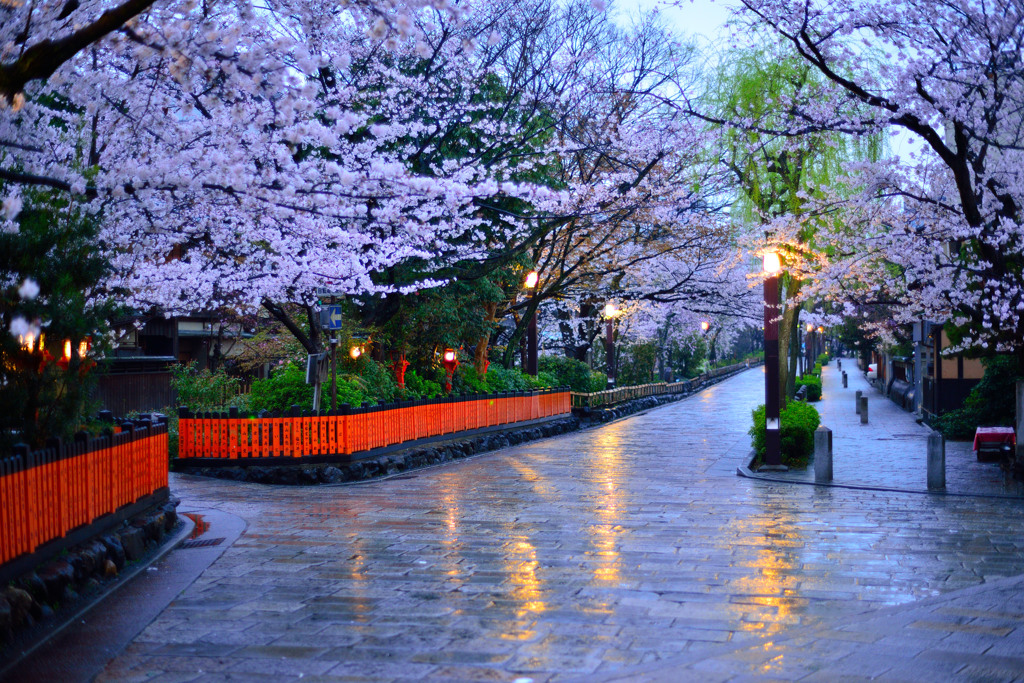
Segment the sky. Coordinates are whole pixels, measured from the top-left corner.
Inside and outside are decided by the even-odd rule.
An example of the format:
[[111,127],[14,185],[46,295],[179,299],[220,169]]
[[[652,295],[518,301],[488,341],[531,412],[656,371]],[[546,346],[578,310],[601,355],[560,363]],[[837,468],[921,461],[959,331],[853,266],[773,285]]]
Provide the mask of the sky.
[[[682,35],[696,39],[698,45],[702,47],[720,42],[723,49],[728,32],[725,25],[730,16],[730,8],[736,4],[730,0],[613,0],[609,3],[618,21],[625,21],[629,15],[659,7],[669,24]],[[901,129],[897,129],[889,140],[890,152],[908,162],[910,153],[920,151],[922,143]]]
[[617,14],[626,15],[660,7],[669,24],[682,34],[690,37],[697,38],[699,42],[713,41],[720,35],[725,36],[724,25],[729,16],[730,2],[706,0],[679,0],[671,7],[663,0],[616,0],[610,5]]

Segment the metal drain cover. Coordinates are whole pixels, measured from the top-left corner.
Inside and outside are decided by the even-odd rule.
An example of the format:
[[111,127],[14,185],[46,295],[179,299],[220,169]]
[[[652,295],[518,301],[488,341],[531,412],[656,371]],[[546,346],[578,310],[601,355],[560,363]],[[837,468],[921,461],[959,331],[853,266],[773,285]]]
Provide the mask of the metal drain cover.
[[190,540],[183,542],[179,547],[179,549],[187,549],[216,546],[222,543],[226,538],[220,538]]

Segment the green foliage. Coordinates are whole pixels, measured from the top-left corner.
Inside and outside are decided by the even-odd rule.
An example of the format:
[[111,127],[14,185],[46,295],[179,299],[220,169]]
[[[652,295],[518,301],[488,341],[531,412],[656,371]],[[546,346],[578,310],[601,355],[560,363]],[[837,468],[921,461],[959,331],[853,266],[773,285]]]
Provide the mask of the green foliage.
[[433,398],[443,395],[444,392],[442,384],[434,380],[422,376],[414,370],[410,370],[405,373],[405,387],[410,398]]
[[[780,433],[783,464],[793,468],[805,468],[813,451],[813,434],[820,424],[820,417],[816,409],[809,404],[797,401],[790,401],[780,412],[781,429]],[[765,407],[763,404],[753,411],[753,425],[748,433],[752,436],[752,445],[759,459],[763,461],[765,454],[766,426]]]
[[452,380],[452,392],[458,394],[482,394],[491,393],[490,387],[485,377],[481,377],[476,371],[471,363],[461,363],[455,371]]
[[193,412],[204,412],[231,406],[243,407],[245,402],[244,396],[239,396],[240,379],[228,376],[222,368],[213,373],[209,369],[197,370],[197,362],[186,364],[177,364],[171,368],[172,385],[177,395],[177,406],[188,406]]
[[[569,386],[572,391],[583,393],[597,391],[605,389],[606,377],[603,373],[592,372],[585,362],[559,356],[543,356],[538,359],[538,368],[541,375],[552,376],[554,379],[550,386]],[[593,389],[597,376],[600,376],[600,389]]]
[[[94,356],[102,355],[107,322],[117,311],[109,292],[101,288],[110,266],[97,242],[98,220],[68,201],[46,192],[31,192],[25,198],[25,206],[17,217],[18,231],[0,234],[0,271],[5,275],[0,291],[0,312],[5,328],[0,343],[0,454],[18,441],[40,448],[48,437],[70,438],[88,413],[98,407],[89,398],[98,373],[92,360],[80,359],[76,352],[67,364],[57,362],[63,355],[64,340],[70,340],[76,351],[80,342],[91,338]],[[41,324],[44,348],[27,349],[6,329],[17,316]],[[39,296],[23,300],[18,291],[25,279],[31,279],[39,286]]]
[[605,373],[598,371],[592,371],[590,377],[590,381],[588,390],[590,393],[602,391],[606,390],[608,379]]
[[985,367],[985,375],[970,392],[961,408],[949,412],[934,419],[933,426],[949,440],[971,440],[978,426],[1013,426],[1015,414],[1015,386],[1017,380],[1024,378],[1015,356],[997,356],[984,361]]
[[539,370],[536,381],[538,386],[544,387],[568,386],[564,384],[561,384],[558,376],[554,372],[540,371]]
[[[363,355],[355,361],[349,361],[344,365],[346,370],[352,370],[344,374],[345,380],[354,386],[358,386],[364,396],[363,400],[372,404],[394,402],[400,398],[400,391],[393,374],[389,368],[367,356]],[[343,375],[339,372],[339,384]],[[342,402],[339,397],[339,404]]]
[[827,365],[830,359],[829,353],[823,353],[818,356],[817,360],[817,364],[819,367],[823,367]]
[[[294,404],[303,409],[311,409],[314,390],[313,386],[305,383],[305,368],[293,361],[274,371],[268,379],[254,381],[250,393],[250,409],[255,412],[263,410],[272,411],[286,411]],[[339,402],[343,402],[341,398],[342,388],[339,381]]]
[[538,386],[530,375],[526,374],[514,369],[506,369],[495,364],[491,364],[486,375],[486,380],[491,392],[522,391],[530,390]]
[[804,375],[795,379],[796,388],[803,386],[807,386],[807,402],[815,402],[820,400],[822,395],[822,381],[820,376],[810,375]]
[[617,382],[623,386],[646,384],[656,381],[655,372],[657,357],[657,350],[654,342],[650,343],[629,345],[620,355]]
[[668,364],[677,378],[693,378],[701,374],[702,368],[708,355],[709,348],[706,335],[691,335],[689,342],[682,344],[674,340],[670,344],[668,350]]

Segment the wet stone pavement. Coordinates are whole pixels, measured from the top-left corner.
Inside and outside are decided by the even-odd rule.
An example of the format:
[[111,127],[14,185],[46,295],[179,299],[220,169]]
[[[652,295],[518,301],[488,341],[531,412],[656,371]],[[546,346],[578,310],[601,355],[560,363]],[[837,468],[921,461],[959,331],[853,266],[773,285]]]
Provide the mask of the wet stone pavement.
[[[866,380],[864,373],[857,369],[854,359],[843,359],[843,369],[847,371],[848,386],[843,389],[841,371],[834,360],[823,370],[823,394],[821,402],[815,403],[824,425],[833,430],[833,469],[835,484],[881,487],[921,491],[927,490],[927,451],[926,440],[932,429],[917,422],[914,414],[905,411],[887,398]],[[970,442],[946,442],[946,493],[958,494],[1024,497],[1024,484],[1015,480],[995,462],[979,462]],[[868,424],[862,426],[855,404],[858,389],[869,399]],[[814,481],[813,467],[774,476],[793,480]]]
[[[683,401],[592,430],[541,441],[369,484],[285,489],[175,475],[171,488],[186,506],[215,508],[245,519],[246,532],[122,652],[97,679],[103,681],[327,680],[332,681],[549,681],[647,677],[711,680],[766,674],[795,679],[816,670],[803,660],[792,668],[763,668],[781,642],[802,645],[804,654],[828,651],[823,661],[843,672],[839,657],[856,656],[858,636],[821,640],[844,626],[869,622],[878,608],[898,610],[954,591],[1000,585],[997,579],[1024,574],[1024,501],[821,487],[739,478],[734,473],[748,451],[750,410],[763,398],[763,372],[755,368]],[[957,637],[1001,637],[1019,631],[1000,622],[993,632],[957,632]],[[995,610],[965,597],[961,610]],[[1024,663],[1020,651],[1007,653],[1007,661]]]

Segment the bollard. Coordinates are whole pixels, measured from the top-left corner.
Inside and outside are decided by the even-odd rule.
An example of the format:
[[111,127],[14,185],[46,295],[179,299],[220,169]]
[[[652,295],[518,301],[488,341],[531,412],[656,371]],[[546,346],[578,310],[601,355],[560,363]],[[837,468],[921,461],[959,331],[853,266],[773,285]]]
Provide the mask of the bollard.
[[860,424],[864,425],[868,424],[868,397],[864,396],[860,396],[860,408],[859,412],[860,416]]
[[848,380],[847,373],[844,371],[842,374],[842,384],[843,388],[848,388]]
[[929,490],[940,490],[945,489],[945,449],[944,438],[940,432],[933,431],[928,435],[927,450],[927,486]]
[[856,390],[855,400],[856,414],[860,415],[861,409],[861,399],[863,394],[862,390]]
[[824,426],[819,426],[814,433],[814,461],[815,483],[827,483],[832,481],[833,475],[831,441],[832,433],[830,429]]
[[837,368],[838,370],[842,370],[842,363],[841,359],[837,359]]

